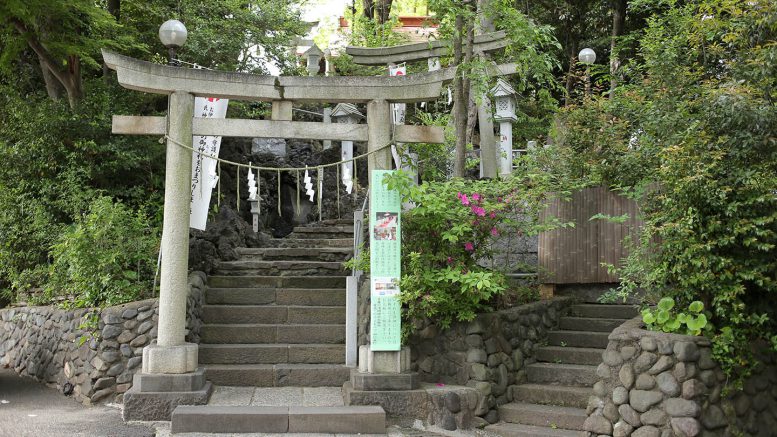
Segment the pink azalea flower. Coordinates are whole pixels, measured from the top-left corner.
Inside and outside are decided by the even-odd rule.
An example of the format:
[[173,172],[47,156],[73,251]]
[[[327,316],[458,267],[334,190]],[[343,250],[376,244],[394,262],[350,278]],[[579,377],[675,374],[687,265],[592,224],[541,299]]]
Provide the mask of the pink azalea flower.
[[481,200],[481,196],[477,193],[473,193],[472,196],[471,196],[474,201],[479,201]]
[[486,215],[484,208],[478,206],[474,206],[474,204],[471,208],[472,212],[478,216],[482,217]]
[[470,251],[474,251],[474,247],[473,243],[469,242],[466,242],[464,245],[465,250]]
[[449,256],[448,258],[447,256],[447,262],[449,265],[453,263],[453,258]]
[[499,231],[494,227],[492,227],[490,232],[492,236],[497,236],[499,235]]
[[462,194],[461,198],[461,203],[466,206],[470,205],[470,202],[466,194]]

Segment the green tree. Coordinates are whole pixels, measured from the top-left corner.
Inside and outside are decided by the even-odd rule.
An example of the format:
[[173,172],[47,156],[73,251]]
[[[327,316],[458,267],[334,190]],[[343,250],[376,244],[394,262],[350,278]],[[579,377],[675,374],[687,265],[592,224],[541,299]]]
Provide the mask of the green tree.
[[[576,177],[629,189],[639,196],[646,224],[638,247],[623,269],[625,288],[639,287],[672,298],[683,307],[698,299],[708,311],[715,356],[730,375],[745,376],[755,364],[750,348],[752,342],[765,341],[777,352],[777,307],[773,304],[777,286],[777,163],[777,91],[775,87],[777,64],[777,8],[772,1],[734,2],[723,0],[702,0],[691,2],[661,2],[662,8],[653,11],[640,44],[640,56],[623,66],[630,80],[617,88],[611,100],[593,99],[578,107],[562,112],[556,137],[560,159],[547,164],[566,177]],[[658,3],[644,1],[636,6],[653,7]]]

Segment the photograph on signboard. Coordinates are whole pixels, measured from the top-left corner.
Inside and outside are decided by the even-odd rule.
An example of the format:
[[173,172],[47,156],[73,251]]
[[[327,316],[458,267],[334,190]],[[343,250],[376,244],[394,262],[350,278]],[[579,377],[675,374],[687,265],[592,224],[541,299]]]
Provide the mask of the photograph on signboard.
[[378,277],[373,279],[372,283],[373,285],[373,294],[381,296],[391,296],[398,295],[400,291],[399,284],[399,278],[393,277]]
[[394,212],[377,212],[373,231],[374,233],[374,239],[378,241],[388,240],[395,241],[397,240],[397,233],[398,213]]

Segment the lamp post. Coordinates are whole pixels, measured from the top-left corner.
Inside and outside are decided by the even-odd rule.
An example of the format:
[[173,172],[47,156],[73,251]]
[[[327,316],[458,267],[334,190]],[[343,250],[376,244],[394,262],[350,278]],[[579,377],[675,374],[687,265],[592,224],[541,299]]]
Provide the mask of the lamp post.
[[158,34],[160,40],[164,46],[168,48],[168,57],[169,55],[168,65],[175,66],[179,66],[180,64],[176,59],[176,49],[182,47],[186,41],[188,34],[187,30],[183,23],[174,19],[172,19],[165,22],[160,26]]
[[579,53],[578,58],[580,62],[586,65],[585,86],[585,95],[589,97],[591,92],[590,69],[590,65],[594,63],[596,59],[596,53],[590,48],[583,48]]
[[495,107],[496,109],[493,120],[500,123],[500,137],[498,154],[497,158],[499,175],[504,178],[508,178],[512,171],[512,123],[516,121],[517,117],[515,112],[516,104],[516,91],[512,88],[508,82],[501,78],[499,78],[496,85],[491,91],[495,99]]

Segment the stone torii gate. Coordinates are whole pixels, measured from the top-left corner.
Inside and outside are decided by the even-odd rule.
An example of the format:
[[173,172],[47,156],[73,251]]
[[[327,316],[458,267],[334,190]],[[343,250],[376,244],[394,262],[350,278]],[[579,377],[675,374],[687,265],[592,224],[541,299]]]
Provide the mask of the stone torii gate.
[[[214,136],[288,138],[368,142],[368,170],[391,169],[391,152],[387,145],[395,142],[412,143],[441,143],[445,141],[442,128],[427,126],[392,125],[389,104],[428,101],[438,99],[444,84],[453,80],[454,68],[402,77],[278,77],[182,68],[150,63],[103,50],[103,57],[107,66],[117,72],[118,82],[127,89],[169,95],[169,112],[167,116],[113,116],[113,134],[167,136],[164,213],[161,251],[162,259],[157,343],[144,347],[142,373],[136,375],[132,396],[147,408],[206,402],[208,397],[203,370],[198,368],[198,344],[185,343],[185,328],[188,266],[189,214],[192,151],[193,135]],[[194,96],[272,102],[272,120],[194,118]],[[330,124],[292,121],[292,102],[367,103],[367,124]],[[496,75],[514,73],[515,65],[497,66]]]
[[[162,256],[157,343],[144,347],[142,373],[137,375],[133,394],[139,402],[149,406],[204,403],[208,396],[202,369],[198,369],[198,345],[185,342],[185,328],[188,266],[189,212],[192,151],[178,145],[192,147],[193,135],[308,139],[368,142],[368,151],[377,151],[368,157],[368,169],[391,169],[391,151],[385,146],[393,142],[416,142],[439,143],[444,141],[443,131],[438,127],[391,125],[390,103],[428,101],[438,98],[444,82],[451,80],[452,70],[407,77],[279,77],[189,69],[153,64],[103,50],[104,63],[117,72],[119,83],[126,88],[146,92],[169,95],[169,112],[167,117],[128,116],[114,115],[112,133],[120,134],[167,136],[164,214],[161,250]],[[272,120],[194,118],[194,96],[272,102]],[[292,107],[294,102],[367,103],[367,124],[331,124],[292,121]]]
[[[443,40],[436,40],[428,42],[414,43],[388,47],[362,47],[348,46],[345,52],[353,57],[353,62],[359,65],[367,65],[374,66],[426,60],[429,72],[441,69],[439,57],[450,55],[450,42]],[[478,120],[481,139],[480,145],[481,151],[481,168],[483,177],[496,177],[498,168],[499,156],[493,131],[492,109],[490,99],[484,97],[482,103],[478,107]],[[508,44],[507,34],[503,31],[495,31],[474,36],[473,44],[473,52],[480,55],[497,51],[505,48]],[[509,74],[506,70],[502,70],[503,74]]]

